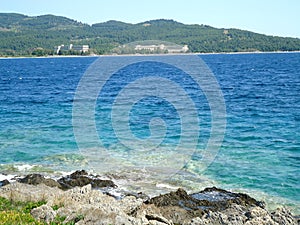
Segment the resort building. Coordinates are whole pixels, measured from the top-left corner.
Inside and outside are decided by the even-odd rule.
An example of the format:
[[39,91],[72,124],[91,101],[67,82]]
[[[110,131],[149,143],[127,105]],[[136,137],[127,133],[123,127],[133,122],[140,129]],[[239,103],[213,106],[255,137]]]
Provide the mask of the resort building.
[[85,53],[89,51],[89,45],[75,45],[72,44],[68,45],[62,45],[55,47],[55,50],[56,54],[59,54],[60,51],[65,51],[72,50],[81,52]]
[[158,45],[136,45],[134,49],[137,51],[145,50],[152,51],[165,51],[169,53],[184,53],[188,51],[189,49],[187,45],[181,46],[178,45],[170,46],[162,44]]

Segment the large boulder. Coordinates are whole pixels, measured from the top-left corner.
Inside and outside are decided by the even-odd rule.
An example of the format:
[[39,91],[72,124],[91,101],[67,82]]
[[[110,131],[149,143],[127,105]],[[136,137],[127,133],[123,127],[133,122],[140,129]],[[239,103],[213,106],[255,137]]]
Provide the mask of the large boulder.
[[55,187],[62,188],[60,184],[56,181],[54,179],[46,178],[43,175],[39,174],[29,174],[23,178],[19,178],[18,181],[18,182],[32,185],[45,184],[47,186],[51,187]]

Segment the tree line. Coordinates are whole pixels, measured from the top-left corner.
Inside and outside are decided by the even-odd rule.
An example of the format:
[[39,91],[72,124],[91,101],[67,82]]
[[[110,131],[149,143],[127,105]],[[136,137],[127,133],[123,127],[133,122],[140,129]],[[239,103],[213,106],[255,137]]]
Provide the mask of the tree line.
[[[157,40],[173,42],[180,45],[188,45],[190,52],[203,52],[201,53],[214,52],[277,51],[300,51],[300,39],[296,38],[288,38],[269,36],[252,32],[236,29],[220,29],[205,25],[187,25],[171,20],[154,20],[136,24],[132,24],[115,21],[111,21],[90,25],[86,24],[64,17],[49,15],[31,17],[20,14],[6,13],[0,13],[0,56],[39,56],[56,54],[54,47],[62,44],[67,45],[71,44],[78,45],[89,45],[90,51],[86,54],[109,54],[117,47],[134,41],[151,40]],[[59,54],[81,54],[80,52],[74,51],[64,51]]]

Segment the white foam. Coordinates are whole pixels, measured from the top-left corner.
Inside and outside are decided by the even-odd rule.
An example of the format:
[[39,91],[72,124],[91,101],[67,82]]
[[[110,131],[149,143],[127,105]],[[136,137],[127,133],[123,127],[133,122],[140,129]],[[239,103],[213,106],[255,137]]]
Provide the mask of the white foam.
[[169,189],[176,190],[180,187],[175,187],[168,184],[158,183],[157,182],[156,187],[160,188],[164,188]]
[[12,179],[17,175],[8,175],[0,174],[0,181],[7,180],[10,182],[12,181]]
[[35,166],[33,165],[28,164],[25,164],[21,165],[15,165],[14,167],[18,169],[18,171],[26,171],[30,170]]

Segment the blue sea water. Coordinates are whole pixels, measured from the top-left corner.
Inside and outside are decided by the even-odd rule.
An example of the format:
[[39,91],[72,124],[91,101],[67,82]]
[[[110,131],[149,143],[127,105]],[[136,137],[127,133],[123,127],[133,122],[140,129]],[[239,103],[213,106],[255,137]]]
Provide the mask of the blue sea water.
[[[160,76],[178,83],[182,86],[194,102],[200,119],[201,134],[199,138],[198,149],[185,166],[183,170],[208,178],[221,187],[236,190],[244,190],[258,196],[265,196],[266,200],[274,198],[274,202],[285,203],[299,210],[300,194],[299,170],[300,154],[300,53],[267,53],[263,54],[216,54],[199,56],[212,71],[220,86],[225,100],[227,125],[223,143],[215,159],[204,172],[198,166],[201,159],[201,149],[205,148],[209,137],[211,126],[210,106],[205,96],[188,76],[175,68],[154,62],[137,63],[122,69],[113,75],[99,94],[95,109],[96,127],[104,147],[114,152],[115,161],[108,162],[114,165],[129,162],[128,157],[122,162],[123,153],[130,151],[118,144],[118,138],[111,124],[111,109],[113,102],[120,91],[134,80],[146,76]],[[62,170],[66,171],[85,167],[89,162],[88,153],[93,159],[93,143],[86,143],[88,150],[82,154],[77,145],[72,124],[72,109],[77,86],[88,67],[99,58],[95,57],[78,57],[44,58],[0,59],[0,172],[16,172],[18,165],[35,165],[34,170],[41,171]],[[180,116],[174,106],[164,99],[154,96],[148,96],[132,106],[130,113],[130,128],[134,136],[142,139],[151,136],[149,125],[151,119],[159,117],[166,122],[166,134],[162,145],[168,147],[164,154],[165,158],[179,142],[181,127]],[[140,159],[142,163],[148,162],[148,157],[155,157],[155,154],[142,152],[144,160]],[[199,187],[199,180],[195,178],[194,186]],[[129,156],[134,158],[136,153]],[[183,174],[181,179],[185,179]]]

